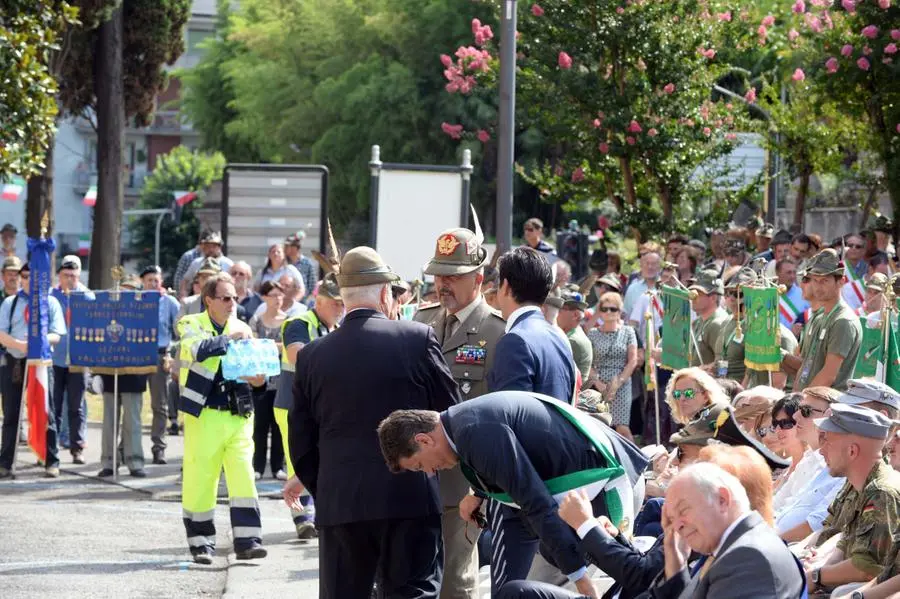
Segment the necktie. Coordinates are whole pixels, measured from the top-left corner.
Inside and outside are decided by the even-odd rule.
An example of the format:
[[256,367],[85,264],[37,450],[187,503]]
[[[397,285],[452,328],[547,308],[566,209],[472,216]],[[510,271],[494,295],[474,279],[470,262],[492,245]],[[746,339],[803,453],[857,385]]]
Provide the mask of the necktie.
[[708,572],[712,565],[715,559],[715,555],[710,555],[712,556],[708,556],[700,569],[699,573],[699,577],[701,581]]
[[450,339],[455,331],[458,320],[456,316],[449,313],[445,321],[443,341],[445,342]]

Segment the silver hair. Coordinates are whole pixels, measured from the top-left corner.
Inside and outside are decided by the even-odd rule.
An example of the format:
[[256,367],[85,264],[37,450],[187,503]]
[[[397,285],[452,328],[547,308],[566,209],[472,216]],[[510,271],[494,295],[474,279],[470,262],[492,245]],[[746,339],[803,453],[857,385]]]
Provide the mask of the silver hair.
[[710,503],[714,502],[719,490],[723,488],[728,490],[733,504],[736,505],[741,515],[745,514],[751,511],[749,499],[746,490],[737,478],[717,465],[707,462],[700,462],[691,465],[681,470],[672,483],[677,480],[688,481],[700,489]]
[[297,278],[290,273],[285,273],[279,278],[278,282],[284,286],[286,282],[297,288],[297,293],[296,298],[303,298],[306,294],[305,284],[302,278]]
[[245,261],[238,261],[234,262],[229,273],[230,274],[234,267],[241,267],[246,268],[252,278],[253,270],[249,263]]
[[389,283],[379,283],[370,285],[347,287],[341,287],[341,297],[348,312],[355,307],[366,306],[379,306],[381,299],[381,295],[384,288],[389,286]]

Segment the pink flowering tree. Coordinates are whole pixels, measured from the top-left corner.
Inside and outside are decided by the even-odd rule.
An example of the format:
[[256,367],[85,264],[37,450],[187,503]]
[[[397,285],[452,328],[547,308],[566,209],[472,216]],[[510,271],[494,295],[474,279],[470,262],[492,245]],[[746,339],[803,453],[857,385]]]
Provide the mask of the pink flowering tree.
[[822,91],[810,75],[801,51],[810,35],[826,28],[829,21],[820,14],[810,17],[804,0],[783,7],[783,3],[769,2],[748,5],[734,15],[722,29],[723,58],[736,67],[719,84],[742,97],[756,121],[757,129],[764,133],[763,142],[767,149],[778,153],[784,161],[784,173],[795,185],[794,222],[801,225],[813,175],[849,175],[843,165],[847,153],[857,151],[863,146],[853,132],[856,121],[842,112],[836,102]]
[[[737,200],[740,193],[715,190],[719,173],[700,167],[732,150],[747,111],[743,104],[712,95],[713,84],[730,68],[717,60],[720,19],[715,17],[718,1],[651,2],[646,0],[547,0],[520,4],[517,88],[517,158],[519,175],[539,189],[545,201],[594,205],[607,200],[619,213],[618,222],[646,232],[689,227],[704,215],[697,206],[729,205],[712,199]],[[479,21],[473,24],[473,46],[442,58],[448,93],[496,96],[496,42]],[[492,131],[494,114],[471,114],[464,131],[444,129],[452,139]],[[522,145],[536,138],[542,141],[539,155],[523,156]]]
[[884,186],[890,195],[894,211],[894,239],[900,241],[900,52],[900,7],[897,0],[843,0],[833,7],[829,1],[826,6],[817,6],[822,0],[808,0],[805,13],[794,13],[794,17],[812,21],[817,15],[823,23],[823,28],[808,35],[801,49],[808,77],[812,79],[822,94],[831,98],[839,105],[841,112],[857,118],[860,125],[854,133],[866,140],[874,154],[880,158]]

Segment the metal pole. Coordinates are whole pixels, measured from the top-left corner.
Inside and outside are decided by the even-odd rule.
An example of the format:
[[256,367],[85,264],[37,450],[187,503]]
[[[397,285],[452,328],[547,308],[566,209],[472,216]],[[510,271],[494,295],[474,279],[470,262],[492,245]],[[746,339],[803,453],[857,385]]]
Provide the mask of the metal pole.
[[[16,433],[15,444],[13,447],[13,455],[10,469],[11,473],[11,478],[15,478],[16,467],[16,463],[22,423],[22,414],[26,407],[24,404],[27,397],[28,365],[26,358],[25,364],[25,368],[22,392],[19,403],[19,409],[18,420],[16,426]],[[11,359],[11,355],[7,354],[7,359]],[[29,421],[29,428],[34,424]]]
[[370,228],[369,243],[372,248],[377,250],[378,203],[381,167],[383,163],[380,158],[380,146],[374,144],[371,149],[371,158],[369,163],[370,173]]
[[160,265],[160,249],[161,227],[162,222],[166,215],[171,213],[169,212],[159,213],[156,223],[155,236],[155,265]]
[[499,133],[496,208],[496,229],[497,251],[502,253],[511,249],[513,208],[513,173],[515,134],[515,98],[516,34],[517,5],[516,0],[503,0],[501,18],[500,65]]
[[118,394],[118,371],[114,375],[113,410],[113,451],[112,460],[113,479],[116,480],[118,476],[118,467],[117,458],[119,443],[118,435],[119,425],[118,421],[119,417]]

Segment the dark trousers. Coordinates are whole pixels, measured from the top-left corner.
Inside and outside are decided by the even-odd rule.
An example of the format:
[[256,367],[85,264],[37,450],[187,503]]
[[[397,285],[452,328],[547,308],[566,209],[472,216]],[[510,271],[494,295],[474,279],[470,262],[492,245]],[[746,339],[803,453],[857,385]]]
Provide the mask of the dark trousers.
[[408,519],[389,519],[359,522],[333,526],[322,526],[319,530],[319,555],[320,599],[366,599],[371,596],[373,583],[377,583],[376,597],[412,599],[438,598],[442,575],[441,519],[439,513],[431,516]]
[[62,423],[64,406],[67,406],[69,429],[69,447],[73,452],[81,449],[86,445],[83,437],[85,416],[82,410],[85,387],[84,372],[73,372],[67,367],[53,366],[53,392],[52,396],[54,413],[56,423]]
[[263,394],[255,397],[254,429],[253,434],[254,447],[253,462],[254,471],[264,475],[268,448],[269,433],[273,434],[269,461],[273,475],[284,467],[284,452],[282,438],[274,416],[274,402],[276,391],[270,388]]
[[[167,385],[168,411],[168,417],[171,424],[177,425],[178,421],[178,402],[180,394],[180,389],[177,381],[173,380],[170,375]],[[173,367],[174,369],[177,365],[177,362]]]
[[497,599],[586,599],[586,596],[574,593],[554,585],[547,583],[531,581],[518,580],[507,583],[496,596],[491,595]]
[[[2,394],[3,416],[2,431],[0,435],[0,467],[12,469],[13,461],[16,445],[17,432],[22,404],[23,381],[17,381],[13,381],[13,367],[11,363],[13,359],[9,355],[3,357],[4,363],[0,368],[0,394]],[[46,433],[47,453],[46,466],[58,466],[59,462],[58,456],[57,435],[53,410],[48,413],[48,424]],[[53,369],[48,367],[48,385],[51,390],[53,386]],[[21,371],[23,379],[26,375],[24,360],[21,360]]]

